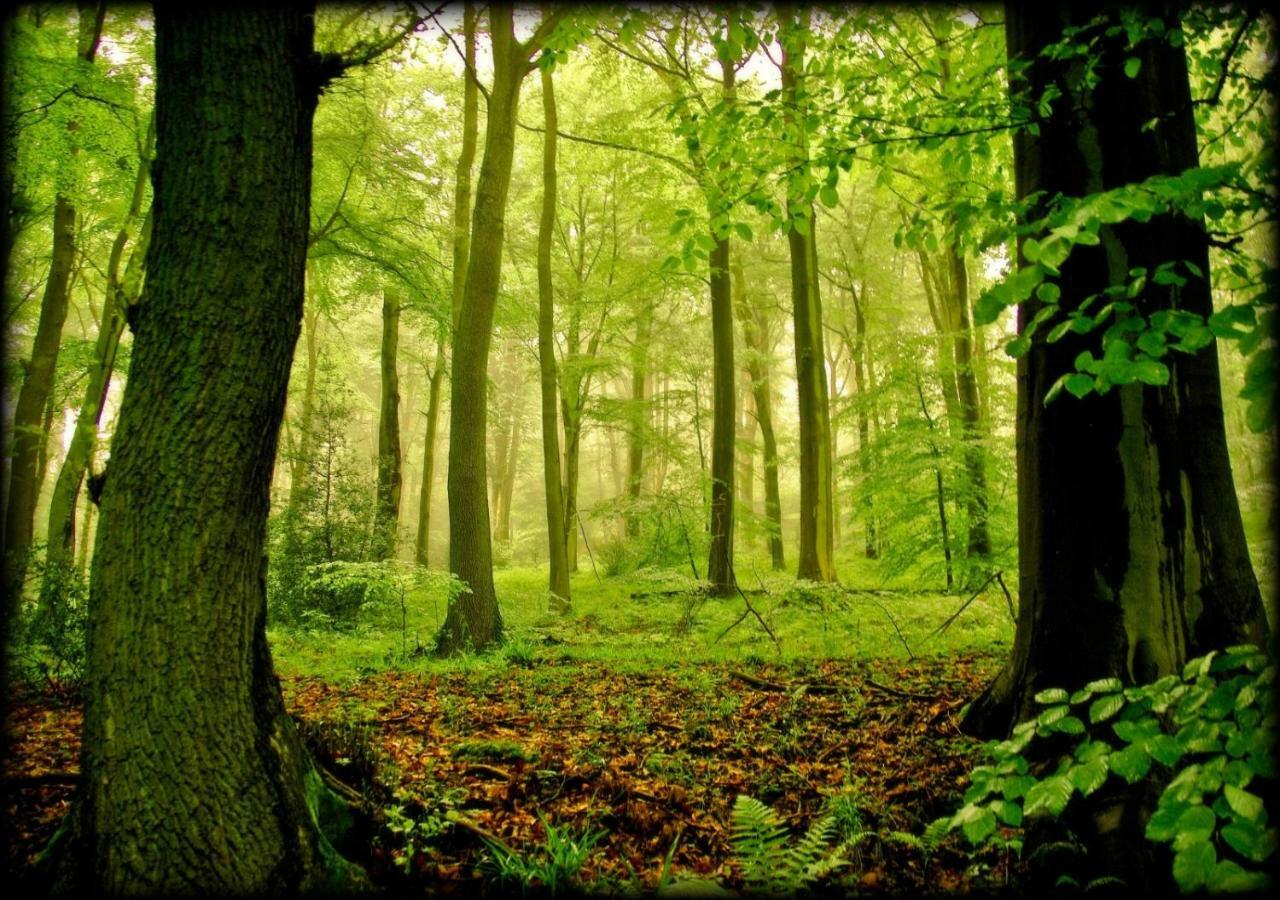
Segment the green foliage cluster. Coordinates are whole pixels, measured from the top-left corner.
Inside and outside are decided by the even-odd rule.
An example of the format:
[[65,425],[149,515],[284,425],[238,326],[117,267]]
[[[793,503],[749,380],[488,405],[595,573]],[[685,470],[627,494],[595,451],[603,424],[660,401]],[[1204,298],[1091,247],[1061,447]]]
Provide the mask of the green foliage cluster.
[[36,545],[29,554],[27,578],[40,583],[40,599],[24,598],[18,608],[16,621],[8,636],[12,673],[20,682],[42,682],[48,685],[74,686],[80,684],[85,674],[89,583],[83,572],[77,567],[46,563],[43,545]]
[[750,796],[738,795],[732,808],[730,838],[736,862],[749,893],[770,896],[791,896],[847,863],[845,855],[850,839],[832,847],[839,830],[839,820],[835,814],[828,814],[815,821],[801,838],[793,842],[787,825],[772,808]]
[[[930,827],[961,831],[972,845],[997,844],[1022,848],[1019,832],[1029,820],[1062,816],[1074,797],[1089,798],[1110,782],[1134,785],[1151,777],[1164,785],[1157,805],[1146,826],[1147,839],[1172,846],[1172,876],[1184,893],[1206,888],[1216,891],[1257,890],[1271,883],[1265,867],[1280,844],[1280,833],[1269,821],[1263,798],[1272,795],[1278,772],[1274,756],[1276,734],[1275,663],[1259,648],[1242,644],[1189,661],[1182,671],[1146,685],[1126,687],[1115,677],[1095,681],[1072,693],[1058,687],[1041,691],[1035,698],[1044,708],[1037,717],[1017,725],[1010,739],[987,744],[989,763],[975,768],[961,809]],[[1047,752],[1051,757],[1041,764],[1032,761]]]
[[568,827],[555,826],[539,813],[545,833],[544,843],[531,854],[521,854],[500,841],[489,838],[483,838],[488,854],[483,867],[491,879],[503,887],[516,889],[523,896],[529,893],[546,893],[554,896],[570,893],[575,886],[575,878],[589,857],[594,847],[608,833],[603,830],[587,830],[580,833]]

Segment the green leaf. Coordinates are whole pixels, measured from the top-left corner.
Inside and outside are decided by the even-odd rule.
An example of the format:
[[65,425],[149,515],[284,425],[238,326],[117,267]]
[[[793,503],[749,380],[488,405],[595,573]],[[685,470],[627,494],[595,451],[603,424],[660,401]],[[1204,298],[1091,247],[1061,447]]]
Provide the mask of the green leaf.
[[995,814],[991,809],[982,808],[974,818],[965,820],[962,825],[962,830],[968,840],[973,844],[978,844],[995,830],[997,823]]
[[1056,817],[1064,810],[1074,789],[1074,785],[1065,776],[1055,775],[1035,784],[1027,792],[1024,804],[1024,815],[1029,817],[1044,812]]
[[1216,826],[1216,817],[1210,808],[1202,804],[1190,806],[1179,816],[1176,828],[1177,837],[1189,843],[1204,841],[1208,841],[1212,836]]
[[1136,78],[1140,71],[1141,67],[1141,60],[1136,57],[1129,57],[1124,64],[1124,72],[1128,78]]
[[1094,386],[1094,378],[1089,375],[1081,373],[1072,373],[1065,377],[1064,385],[1066,390],[1074,396],[1078,398],[1082,398],[1092,391]]
[[740,222],[734,224],[735,231],[736,231],[741,239],[745,241],[751,241],[753,238],[753,233],[751,229],[747,224]]
[[1206,885],[1211,893],[1238,893],[1259,891],[1269,885],[1270,879],[1266,873],[1248,871],[1233,861],[1225,860],[1217,863],[1206,880]]
[[1262,799],[1255,795],[1230,784],[1225,784],[1224,791],[1227,801],[1233,811],[1238,815],[1250,821],[1257,822],[1263,814],[1264,806]]
[[1091,704],[1089,711],[1090,722],[1095,724],[1106,720],[1112,717],[1124,707],[1126,701],[1122,694],[1110,694],[1100,698]]
[[828,208],[833,208],[837,206],[839,202],[838,193],[834,187],[824,185],[819,192],[819,198],[823,205]]
[[1038,692],[1034,697],[1035,702],[1044,705],[1067,703],[1068,699],[1068,694],[1066,690],[1061,688],[1050,688]]
[[1242,821],[1233,821],[1224,826],[1221,831],[1222,838],[1230,847],[1246,859],[1257,862],[1262,862],[1275,852],[1280,834],[1274,827],[1265,831],[1254,823]]
[[1160,803],[1146,826],[1145,835],[1149,840],[1160,842],[1171,842],[1178,833],[1178,823],[1180,816],[1190,807],[1186,802],[1169,799],[1162,795]]
[[1061,295],[1061,291],[1058,285],[1053,282],[1043,282],[1038,287],[1035,292],[1038,299],[1046,303],[1053,304],[1058,302]]
[[1042,250],[1040,242],[1033,238],[1028,237],[1024,241],[1022,247],[1022,254],[1025,260],[1030,263],[1034,263],[1039,260]]
[[1108,773],[1107,761],[1103,758],[1098,758],[1089,762],[1072,767],[1067,776],[1082,796],[1088,796],[1100,787],[1106,781]]
[[1140,744],[1132,744],[1127,747],[1112,754],[1109,760],[1110,768],[1131,784],[1141,780],[1150,769],[1151,757]]
[[1187,847],[1175,856],[1173,866],[1174,878],[1182,892],[1189,893],[1203,887],[1210,877],[1217,863],[1216,851],[1209,842],[1200,842]]

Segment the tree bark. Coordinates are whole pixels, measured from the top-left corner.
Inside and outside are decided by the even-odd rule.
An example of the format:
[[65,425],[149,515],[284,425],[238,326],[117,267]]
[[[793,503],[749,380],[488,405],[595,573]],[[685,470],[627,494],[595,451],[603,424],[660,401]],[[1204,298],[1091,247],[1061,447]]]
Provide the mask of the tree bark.
[[383,289],[382,334],[380,360],[381,381],[378,438],[376,521],[378,536],[377,558],[386,559],[394,557],[402,486],[402,458],[400,442],[398,357],[400,302],[394,291]]
[[489,11],[494,78],[489,94],[485,150],[478,179],[466,283],[453,346],[449,464],[450,569],[469,589],[452,601],[436,645],[442,654],[452,654],[469,647],[480,650],[502,640],[502,619],[493,584],[491,535],[486,490],[486,392],[488,357],[500,275],[506,205],[514,150],[517,106],[521,84],[530,67],[529,57],[541,49],[537,31],[527,44],[515,40],[512,8],[492,4]]
[[551,260],[552,240],[555,224],[557,188],[556,153],[557,120],[552,72],[544,69],[541,74],[544,114],[543,191],[541,204],[537,250],[537,270],[539,297],[538,342],[542,447],[549,561],[549,591],[567,604],[572,599],[564,534],[564,506],[560,476],[561,466],[557,412],[557,390],[559,378],[555,356],[554,327],[554,299]]
[[478,85],[475,78],[476,46],[476,12],[472,0],[468,0],[464,5],[464,74],[462,142],[455,172],[452,251],[451,328],[439,327],[435,358],[429,379],[426,431],[415,558],[419,565],[428,566],[431,507],[436,459],[438,427],[448,336],[456,330],[464,297],[470,244],[471,210],[471,173],[474,162],[478,132]]
[[[1000,735],[1034,711],[1033,694],[1050,685],[1071,689],[1103,675],[1139,683],[1179,670],[1188,657],[1244,641],[1262,644],[1266,629],[1257,581],[1250,563],[1226,448],[1216,342],[1194,354],[1168,354],[1170,381],[1162,387],[1131,384],[1080,400],[1062,396],[1045,406],[1045,392],[1087,345],[1086,337],[1071,335],[1052,345],[1038,332],[1018,366],[1017,454],[1019,498],[1020,608],[1012,659],[971,708],[964,725],[973,734]],[[1022,132],[1015,138],[1016,187],[1021,198],[1038,191],[1081,196],[1162,174],[1177,174],[1198,163],[1185,49],[1161,40],[1126,49],[1125,39],[1099,38],[1099,82],[1085,104],[1074,92],[1069,64],[1035,58],[1042,47],[1059,39],[1064,25],[1083,25],[1105,7],[1091,3],[1066,7],[1007,6],[1006,25],[1010,57],[1034,59],[1026,77],[1036,94],[1052,84],[1065,92],[1035,136]],[[1208,249],[1203,222],[1173,214],[1102,227],[1097,247],[1078,247],[1061,267],[1061,305],[1067,311],[1138,266],[1151,268],[1168,259],[1189,260],[1208,274]],[[1207,316],[1213,308],[1208,281],[1195,277],[1180,288],[1150,284],[1136,302],[1141,313],[1176,308]],[[1140,58],[1138,77],[1128,78],[1122,70],[1129,55]],[[1021,328],[1040,307],[1030,300],[1018,311]],[[1177,19],[1165,18],[1168,30],[1178,29]]]
[[[801,217],[790,213],[788,234],[800,429],[800,545],[797,578],[830,583],[836,579],[833,550],[833,522],[834,514],[830,425],[824,354],[821,300],[817,277],[816,218],[811,200]],[[798,159],[808,159],[807,134],[799,104],[799,84],[804,68],[805,34],[809,25],[807,11],[794,19],[791,39],[784,42],[781,75],[783,92],[794,111],[788,115]]]
[[871,473],[870,444],[870,421],[867,408],[870,401],[864,360],[869,361],[870,351],[866,334],[866,318],[864,308],[866,301],[866,287],[864,283],[861,290],[852,290],[856,344],[853,349],[854,377],[857,409],[858,453],[858,464],[863,483],[860,502],[863,508],[864,524],[864,556],[869,559],[875,559],[879,556],[873,498],[868,488]]
[[635,341],[632,349],[631,372],[631,411],[628,441],[627,493],[631,505],[625,519],[625,538],[636,538],[640,536],[641,518],[635,508],[642,494],[645,469],[644,450],[650,427],[651,411],[646,389],[649,378],[648,365],[648,346],[652,332],[652,307],[646,303],[637,315]]
[[106,893],[269,893],[351,888],[359,871],[338,857],[316,822],[328,822],[328,795],[285,710],[265,634],[266,534],[270,486],[292,357],[301,321],[309,212],[312,117],[322,81],[312,49],[312,16],[302,8],[252,10],[161,6],[156,9],[157,135],[154,226],[143,298],[135,317],[131,366],[103,493],[89,607],[82,781],[74,816],[51,855],[55,887]]
[[[736,592],[733,557],[735,456],[734,447],[736,428],[732,298],[730,288],[729,258],[730,252],[728,236],[717,239],[709,257],[712,318],[713,372],[713,415],[711,465],[710,539],[707,575],[713,595],[728,596]],[[726,80],[731,80],[732,67],[725,63]]]

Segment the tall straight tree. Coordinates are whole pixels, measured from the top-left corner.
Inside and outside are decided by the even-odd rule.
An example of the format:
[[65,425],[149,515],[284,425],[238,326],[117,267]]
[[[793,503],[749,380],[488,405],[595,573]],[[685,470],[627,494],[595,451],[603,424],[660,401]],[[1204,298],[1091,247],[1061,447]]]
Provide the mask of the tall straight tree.
[[135,342],[103,494],[90,594],[81,790],[60,852],[52,854],[62,885],[101,893],[290,893],[349,885],[357,870],[338,856],[316,823],[330,817],[315,804],[329,796],[284,707],[265,634],[268,496],[292,359],[302,317],[311,178],[312,121],[320,88],[345,66],[340,58],[313,52],[313,13],[301,7],[160,7],[155,12],[157,146],[153,231],[143,297],[132,320]]
[[141,288],[142,268],[150,238],[151,219],[149,210],[125,265],[124,254],[140,215],[150,174],[150,162],[154,141],[154,119],[141,148],[139,165],[127,215],[112,245],[106,272],[106,294],[84,396],[66,455],[58,472],[50,502],[47,535],[47,561],[51,567],[72,565],[75,549],[76,509],[85,475],[89,469],[96,447],[101,418],[115,366],[115,361],[129,306],[136,302]]
[[382,334],[380,358],[380,409],[377,448],[377,497],[376,510],[378,541],[377,554],[384,559],[395,555],[396,537],[402,487],[402,461],[399,418],[399,388],[398,365],[399,327],[401,303],[394,289],[383,289]]
[[537,270],[539,301],[538,326],[538,348],[540,379],[541,425],[549,562],[549,591],[566,602],[571,600],[567,548],[564,538],[565,518],[560,472],[561,468],[557,411],[557,386],[559,381],[555,356],[554,325],[554,300],[551,259],[556,203],[556,133],[558,129],[552,70],[547,66],[540,71],[544,112],[543,186],[537,244]]
[[464,295],[470,242],[471,204],[471,177],[478,135],[478,83],[476,79],[476,12],[473,2],[467,0],[464,6],[463,26],[464,38],[464,64],[463,117],[461,147],[456,165],[452,237],[451,328],[439,327],[435,357],[429,377],[426,431],[415,555],[417,564],[427,566],[429,557],[430,510],[433,491],[437,441],[447,339],[456,329]]
[[[800,431],[800,542],[797,578],[828,582],[836,579],[834,559],[834,508],[830,421],[823,341],[822,311],[817,269],[816,218],[812,201],[788,196],[788,232]],[[803,72],[810,13],[787,10],[785,17],[781,71],[782,92],[790,110],[788,124],[797,163],[803,166],[808,161],[808,132],[804,110],[807,106]]]
[[[1102,395],[1044,401],[1050,387],[1087,346],[1087,337],[1072,335],[1052,344],[1039,331],[1018,363],[1017,440],[1020,607],[1012,659],[971,707],[964,726],[974,734],[1000,735],[1034,711],[1033,694],[1048,685],[1072,688],[1105,675],[1139,683],[1179,670],[1186,659],[1226,645],[1263,641],[1266,629],[1259,589],[1250,561],[1228,458],[1216,344],[1212,343],[1193,354],[1168,353],[1169,380],[1163,387],[1126,383]],[[1029,63],[1024,75],[1032,100],[1061,91],[1037,133],[1018,132],[1014,145],[1018,196],[1078,197],[1163,175],[1175,175],[1197,166],[1197,143],[1185,48],[1162,38],[1128,47],[1122,27],[1115,38],[1105,30],[1117,21],[1105,3],[1034,7],[1011,3],[1005,12],[1009,57]],[[1136,267],[1152,268],[1171,259],[1190,261],[1202,274],[1180,286],[1149,283],[1133,301],[1142,315],[1175,308],[1207,317],[1212,311],[1207,240],[1203,219],[1172,213],[1099,228],[1099,245],[1078,247],[1060,267],[1061,304],[1068,312]],[[1087,30],[1073,39],[1097,39],[1096,86],[1084,97],[1080,62],[1039,57],[1069,26]],[[1022,329],[1041,306],[1031,300],[1018,311]],[[1181,28],[1175,16],[1158,12],[1166,34]]]
[[[26,557],[32,542],[36,506],[44,476],[44,462],[49,430],[42,422],[51,402],[62,331],[69,309],[71,274],[75,264],[77,211],[73,199],[61,190],[55,196],[52,233],[53,237],[51,259],[31,354],[14,410],[10,468],[4,527],[4,587],[9,607],[4,614],[10,618],[24,583]],[[106,3],[81,2],[79,6],[77,60],[92,65],[100,45]],[[68,122],[68,131],[76,131],[76,122]]]
[[467,585],[467,591],[452,600],[436,644],[442,654],[487,647],[502,639],[502,620],[493,583],[491,533],[487,500],[486,442],[487,426],[486,389],[489,351],[500,276],[506,207],[514,150],[517,108],[521,86],[564,11],[548,13],[528,40],[521,42],[515,37],[513,11],[508,5],[492,4],[489,13],[494,77],[487,96],[487,122],[484,153],[478,178],[466,282],[453,345],[451,393],[449,467],[450,570]]

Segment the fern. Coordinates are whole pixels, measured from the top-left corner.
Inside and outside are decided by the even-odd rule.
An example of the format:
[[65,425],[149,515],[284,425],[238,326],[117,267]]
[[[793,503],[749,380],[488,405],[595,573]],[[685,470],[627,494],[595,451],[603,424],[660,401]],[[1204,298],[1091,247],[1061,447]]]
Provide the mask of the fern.
[[836,833],[836,822],[834,816],[826,816],[813,823],[803,837],[793,845],[789,845],[787,826],[772,808],[749,796],[739,794],[732,810],[730,836],[735,858],[742,873],[745,885],[750,893],[769,895],[791,895],[845,864],[843,854],[850,842],[844,842],[833,848],[829,847]]

